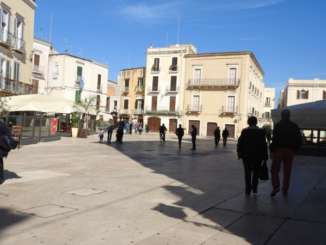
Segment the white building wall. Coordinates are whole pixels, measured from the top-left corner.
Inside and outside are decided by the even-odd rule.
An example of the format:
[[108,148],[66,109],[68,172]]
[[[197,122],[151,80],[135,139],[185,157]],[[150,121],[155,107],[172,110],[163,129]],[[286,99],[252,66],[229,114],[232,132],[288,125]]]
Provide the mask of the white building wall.
[[[77,67],[80,66],[83,68],[82,80],[84,81],[84,87],[81,96],[82,101],[86,98],[90,98],[95,96],[100,95],[100,111],[105,113],[107,92],[108,70],[107,66],[95,63],[92,61],[83,59],[69,55],[61,54],[55,54],[50,56],[49,67],[49,93],[58,95],[70,100],[75,100],[75,96],[77,88],[76,84],[77,78]],[[97,84],[98,74],[102,75],[101,76],[101,88],[99,92],[97,89]],[[96,103],[94,100],[94,107]]]

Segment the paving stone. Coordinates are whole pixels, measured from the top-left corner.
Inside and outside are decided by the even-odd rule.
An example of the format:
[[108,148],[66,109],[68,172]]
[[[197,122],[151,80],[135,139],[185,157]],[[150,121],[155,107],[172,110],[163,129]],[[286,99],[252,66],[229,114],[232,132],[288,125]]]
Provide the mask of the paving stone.
[[97,189],[95,188],[81,188],[83,189],[79,189],[67,192],[69,194],[80,196],[89,196],[99,194],[106,192],[107,191]]
[[40,207],[35,207],[21,211],[24,213],[35,215],[42,218],[48,218],[53,217],[59,215],[65,214],[71,212],[77,211],[78,210],[73,208],[52,204],[48,204],[50,205],[38,206]]
[[302,222],[290,220],[285,223],[285,224],[281,226],[280,230],[275,234],[267,245],[322,245],[326,245],[326,224],[313,223],[307,222]]

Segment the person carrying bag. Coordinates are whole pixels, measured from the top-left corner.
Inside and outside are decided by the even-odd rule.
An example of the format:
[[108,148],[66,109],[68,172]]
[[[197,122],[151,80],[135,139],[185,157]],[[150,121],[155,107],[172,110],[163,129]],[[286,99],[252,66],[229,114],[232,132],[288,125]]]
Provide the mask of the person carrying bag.
[[11,133],[9,129],[5,124],[4,122],[0,121],[0,184],[4,182],[4,165],[3,158],[7,157],[9,152],[12,150],[17,148],[18,142],[12,138]]

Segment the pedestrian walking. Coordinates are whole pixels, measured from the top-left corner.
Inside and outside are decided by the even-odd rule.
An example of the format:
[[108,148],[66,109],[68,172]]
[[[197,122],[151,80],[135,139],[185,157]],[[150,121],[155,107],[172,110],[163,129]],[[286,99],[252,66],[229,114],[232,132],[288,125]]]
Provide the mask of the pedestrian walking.
[[133,125],[132,121],[129,125],[129,132],[132,136]]
[[100,129],[99,134],[100,143],[103,143],[104,133],[104,129]]
[[197,128],[193,125],[191,127],[192,129],[191,130],[192,146],[192,150],[196,150],[196,142],[197,132]]
[[297,124],[293,123],[290,119],[290,110],[283,110],[281,114],[281,121],[274,126],[272,141],[270,147],[272,159],[272,168],[271,166],[273,192],[271,192],[271,196],[275,196],[280,190],[280,185],[279,174],[282,161],[283,163],[283,183],[282,190],[284,195],[287,195],[289,190],[291,173],[294,156],[301,146],[302,142],[302,136],[299,128]]
[[141,136],[143,129],[143,124],[141,123],[139,123],[138,131]]
[[184,133],[184,129],[183,129],[181,124],[179,124],[179,126],[176,130],[176,134],[178,138],[178,141],[179,149],[181,149],[182,137],[183,139]]
[[164,122],[160,127],[159,131],[160,135],[160,139],[162,143],[165,143],[166,138],[166,134],[167,128],[166,129]]
[[229,132],[226,127],[225,128],[222,133],[223,141],[223,145],[225,148],[227,144],[227,140],[229,136]]
[[107,144],[111,144],[112,135],[113,133],[114,127],[115,126],[111,125],[107,127]]
[[245,182],[245,191],[246,195],[250,195],[252,193],[257,194],[258,185],[259,181],[259,176],[262,165],[262,162],[268,160],[268,149],[264,130],[257,127],[257,118],[253,116],[248,118],[248,123],[249,127],[245,128],[242,132],[238,140],[237,148],[238,158],[242,159],[244,168]]
[[217,147],[219,143],[221,136],[220,128],[217,126],[214,132],[215,147]]
[[120,121],[118,125],[117,133],[116,135],[116,139],[117,143],[123,144],[121,143],[123,143],[123,139],[125,124],[123,121]]
[[0,121],[0,183],[1,185],[4,181],[4,163],[3,158],[7,157],[9,152],[17,147],[18,143],[18,142],[13,139],[11,135],[11,133],[9,129],[5,124],[4,122]]

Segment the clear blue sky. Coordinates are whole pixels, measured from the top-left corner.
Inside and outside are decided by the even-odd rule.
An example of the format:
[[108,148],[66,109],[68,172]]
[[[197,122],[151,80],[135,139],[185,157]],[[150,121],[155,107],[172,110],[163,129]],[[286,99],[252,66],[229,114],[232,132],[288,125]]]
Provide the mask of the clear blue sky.
[[180,43],[191,43],[195,45],[199,52],[253,50],[265,71],[265,81],[268,86],[276,87],[278,91],[283,87],[288,78],[326,78],[326,0],[194,0],[95,0],[91,1],[71,0],[38,0],[37,5],[35,31],[38,38],[49,39],[51,16],[53,16],[52,40],[56,48],[60,51],[68,50],[72,53],[97,60],[110,65],[110,79],[115,80],[119,70],[131,66],[143,66],[145,62],[145,51],[150,45],[159,46],[176,43],[179,35]]

